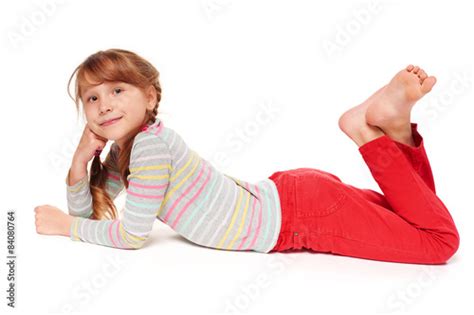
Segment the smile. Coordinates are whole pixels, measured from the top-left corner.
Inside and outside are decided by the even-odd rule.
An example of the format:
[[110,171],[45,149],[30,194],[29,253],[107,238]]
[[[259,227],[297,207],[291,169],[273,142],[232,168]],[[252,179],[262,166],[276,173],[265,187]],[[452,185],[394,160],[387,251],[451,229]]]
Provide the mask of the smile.
[[102,124],[101,126],[109,126],[114,124],[119,121],[122,117],[115,119]]

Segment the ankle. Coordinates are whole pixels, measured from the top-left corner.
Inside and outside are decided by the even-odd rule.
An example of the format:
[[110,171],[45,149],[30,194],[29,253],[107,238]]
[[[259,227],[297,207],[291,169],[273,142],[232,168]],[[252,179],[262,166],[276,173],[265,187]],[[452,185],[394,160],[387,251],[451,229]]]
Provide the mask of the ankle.
[[409,146],[414,147],[416,146],[411,129],[411,127],[407,130],[396,132],[387,133],[388,136],[393,140],[398,142]]
[[353,139],[354,141],[357,145],[359,147],[380,137],[385,135],[385,134],[380,128],[371,126],[371,125],[366,124],[366,125],[362,127],[359,131],[358,136]]

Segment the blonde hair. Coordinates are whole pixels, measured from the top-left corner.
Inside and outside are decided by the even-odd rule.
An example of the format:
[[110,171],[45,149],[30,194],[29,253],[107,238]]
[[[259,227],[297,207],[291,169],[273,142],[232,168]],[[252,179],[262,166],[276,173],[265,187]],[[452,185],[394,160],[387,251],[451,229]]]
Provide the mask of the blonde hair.
[[[151,85],[155,88],[157,96],[157,101],[153,110],[146,113],[149,118],[145,121],[154,123],[158,114],[158,109],[161,98],[161,86],[159,82],[159,73],[155,67],[145,59],[133,52],[121,49],[110,49],[103,51],[99,51],[89,56],[75,69],[70,78],[67,87],[69,96],[74,100],[78,114],[80,106],[78,102],[82,101],[82,93],[88,86],[100,84],[109,81],[122,81],[133,85],[145,91]],[[93,201],[93,212],[90,218],[98,220],[106,218],[114,219],[118,218],[117,210],[113,201],[106,192],[105,187],[108,172],[107,168],[112,169],[112,165],[117,165],[115,171],[120,172],[120,177],[126,188],[128,188],[128,182],[130,155],[135,134],[124,143],[123,147],[119,152],[118,157],[113,154],[109,154],[103,163],[98,155],[93,158],[90,177],[90,188]],[[68,90],[72,79],[76,71],[75,97],[72,97]],[[93,82],[88,81],[86,78],[93,80]]]

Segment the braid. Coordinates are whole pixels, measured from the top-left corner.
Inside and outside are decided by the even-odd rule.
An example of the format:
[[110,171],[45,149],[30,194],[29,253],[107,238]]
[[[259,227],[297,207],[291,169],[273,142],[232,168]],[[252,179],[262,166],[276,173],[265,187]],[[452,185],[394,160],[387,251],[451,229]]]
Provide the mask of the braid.
[[150,121],[154,123],[158,114],[159,102],[160,104],[161,98],[161,88],[160,84],[158,80],[155,80],[153,84],[154,87],[156,91],[157,97],[157,101],[155,106],[152,111],[147,111],[148,117],[149,115],[149,120],[147,121]]

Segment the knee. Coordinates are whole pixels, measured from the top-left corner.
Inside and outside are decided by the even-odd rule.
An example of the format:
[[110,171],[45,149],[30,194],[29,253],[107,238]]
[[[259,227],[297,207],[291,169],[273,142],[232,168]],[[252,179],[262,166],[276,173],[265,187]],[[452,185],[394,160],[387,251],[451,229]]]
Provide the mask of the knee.
[[438,263],[446,263],[457,251],[459,247],[460,243],[460,239],[459,235],[457,231],[454,231],[456,232],[448,235],[450,236],[444,236],[443,239],[443,243],[439,250],[437,255],[438,259]]

